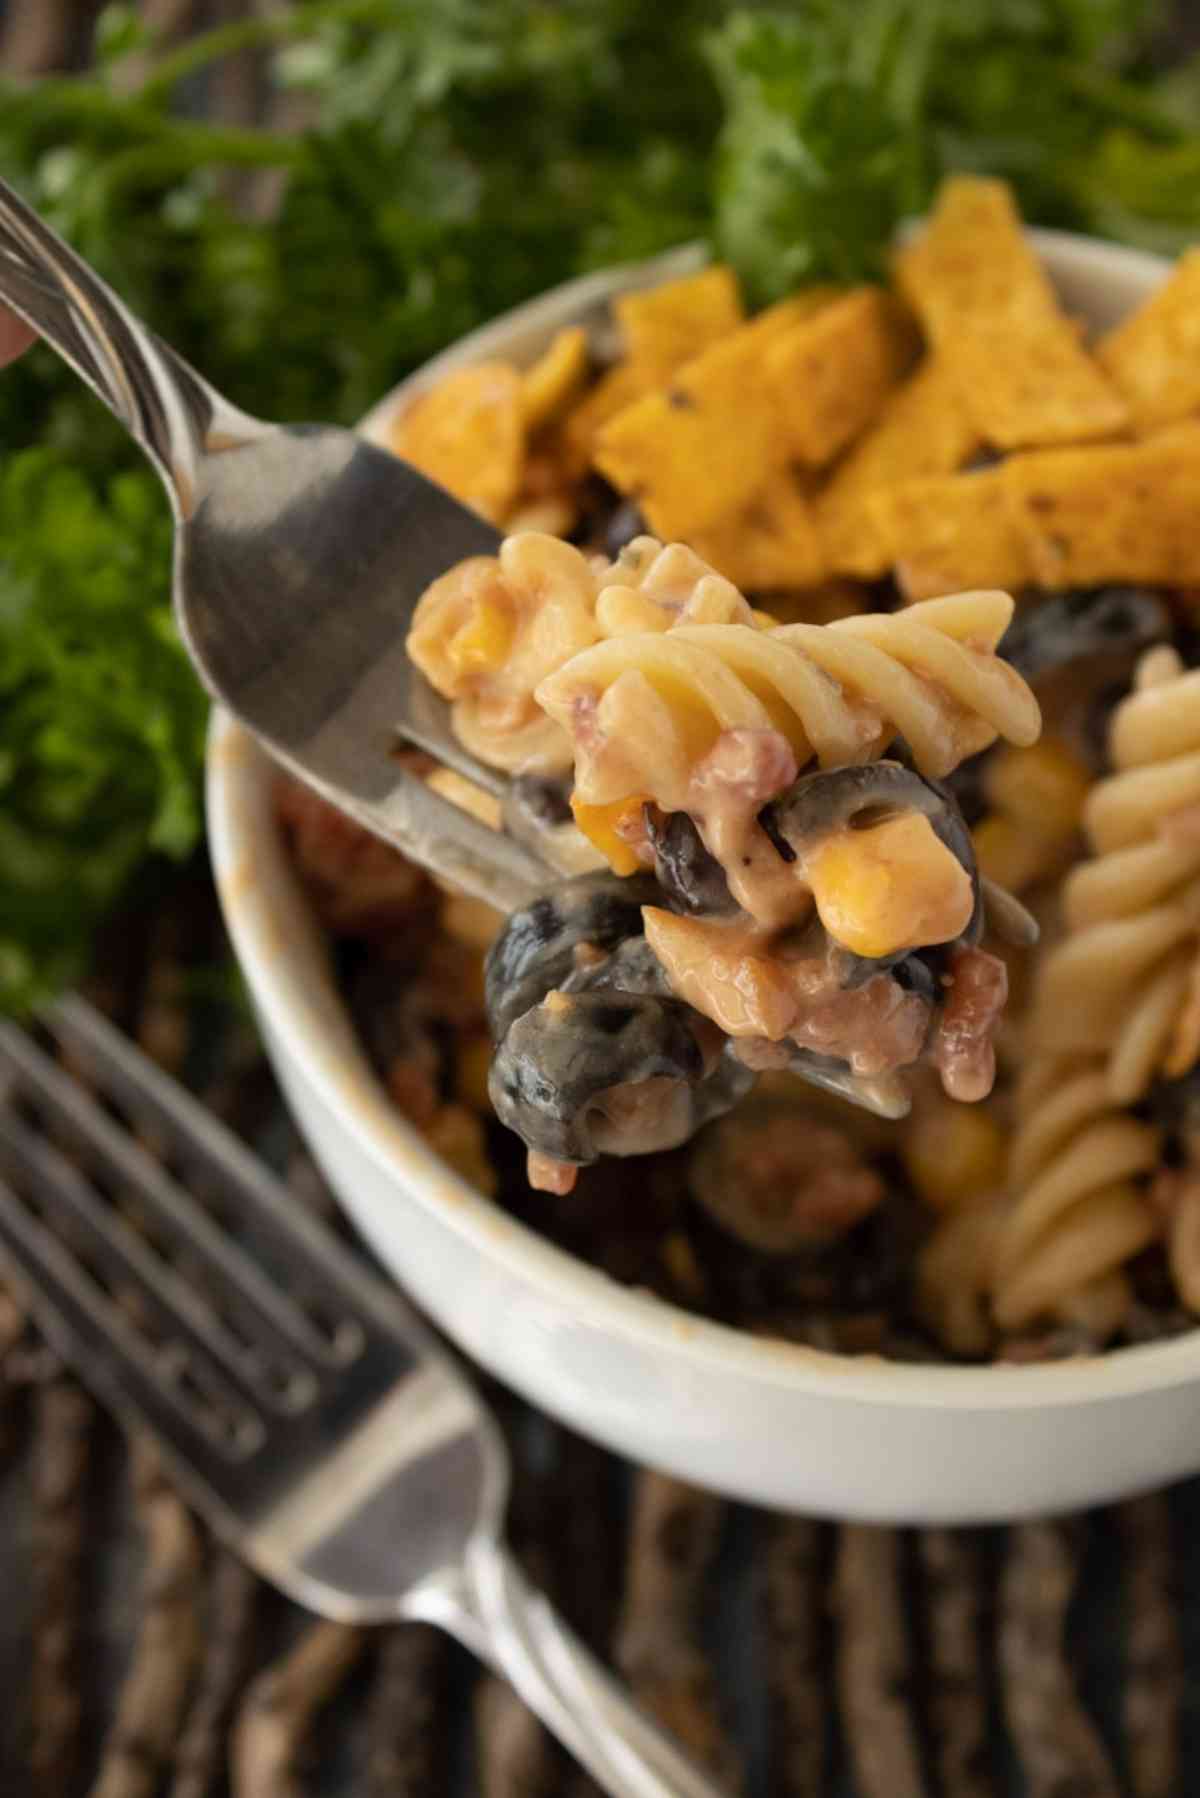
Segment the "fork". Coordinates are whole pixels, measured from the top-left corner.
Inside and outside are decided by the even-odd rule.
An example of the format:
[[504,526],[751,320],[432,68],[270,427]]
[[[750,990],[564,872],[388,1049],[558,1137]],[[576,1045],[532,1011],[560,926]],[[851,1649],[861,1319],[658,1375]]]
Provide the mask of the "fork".
[[519,909],[561,874],[552,839],[530,841],[483,824],[407,770],[393,753],[399,737],[421,747],[503,801],[509,798],[509,780],[465,751],[451,728],[449,709],[408,660],[404,642],[416,603],[429,582],[466,556],[495,553],[502,539],[496,529],[418,470],[349,431],[325,425],[281,426],[257,420],[230,403],[134,315],[100,277],[6,184],[0,181],[0,297],[46,340],[104,402],[150,460],[166,489],[175,518],[174,605],[184,643],[205,685],[283,764],[341,809],[454,886],[507,912]]
[[504,1440],[473,1386],[409,1305],[298,1204],[286,1187],[210,1114],[83,1001],[72,996],[50,1007],[40,1021],[51,1051],[14,1023],[0,1021],[0,1270],[58,1354],[129,1429],[151,1436],[180,1492],[230,1547],[290,1597],[322,1616],[358,1623],[420,1618],[448,1631],[501,1674],[608,1792],[619,1798],[718,1798],[718,1788],[643,1714],[524,1577],[501,1539],[510,1470]]

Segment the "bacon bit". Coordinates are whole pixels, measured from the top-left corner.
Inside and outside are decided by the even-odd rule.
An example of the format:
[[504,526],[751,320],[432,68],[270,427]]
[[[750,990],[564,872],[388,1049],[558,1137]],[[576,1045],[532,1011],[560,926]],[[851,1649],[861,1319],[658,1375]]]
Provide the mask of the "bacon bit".
[[701,797],[715,788],[730,799],[736,799],[754,812],[794,784],[798,774],[797,760],[790,744],[780,732],[768,729],[734,728],[722,732],[709,752],[697,765],[693,777],[694,788]]
[[970,1103],[988,1096],[995,1079],[995,1056],[992,1038],[1007,999],[1007,968],[999,958],[975,947],[958,950],[952,957],[950,989],[932,1043],[932,1058],[948,1097]]
[[527,1157],[527,1176],[529,1184],[533,1189],[563,1196],[569,1195],[575,1186],[579,1171],[576,1165],[558,1160],[535,1150],[529,1150]]
[[693,816],[707,849],[724,868],[733,898],[760,923],[778,927],[789,923],[811,908],[810,890],[795,866],[783,861],[775,845],[757,821],[763,805],[788,789],[798,776],[797,758],[786,738],[776,730],[737,728],[723,731],[707,755],[697,764],[690,781],[683,809]]
[[788,1035],[798,1046],[845,1060],[854,1074],[867,1077],[910,1065],[920,1056],[929,1026],[929,1005],[922,997],[905,991],[887,974],[877,975],[857,989],[826,991],[801,1010]]

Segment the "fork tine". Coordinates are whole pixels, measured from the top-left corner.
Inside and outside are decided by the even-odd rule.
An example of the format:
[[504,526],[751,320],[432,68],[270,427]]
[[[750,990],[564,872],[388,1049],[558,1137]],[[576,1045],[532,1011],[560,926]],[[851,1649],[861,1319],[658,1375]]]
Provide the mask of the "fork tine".
[[[271,1328],[265,1340],[281,1339],[319,1362],[329,1359],[329,1347],[298,1305],[263,1276],[214,1224],[209,1216],[136,1141],[116,1126],[93,1099],[17,1027],[0,1024],[0,1067],[15,1077],[18,1092],[26,1091],[49,1108],[76,1148],[135,1199],[173,1244],[199,1256],[209,1272],[242,1301],[238,1311],[265,1316]],[[81,1183],[66,1162],[56,1172],[58,1186],[77,1197]],[[196,1309],[196,1300],[179,1282],[176,1308],[187,1315]],[[12,1138],[17,1126],[10,1117],[3,1128]],[[26,1160],[33,1151],[31,1136],[24,1146]]]
[[182,1463],[201,1465],[215,1454],[228,1463],[250,1455],[262,1442],[265,1428],[256,1412],[229,1386],[211,1377],[207,1359],[200,1375],[192,1369],[201,1403],[182,1379],[179,1361],[172,1370],[153,1364],[128,1312],[106,1293],[49,1225],[37,1216],[7,1181],[0,1177],[0,1267],[47,1340],[67,1364],[87,1371],[87,1381],[128,1424],[149,1427]]
[[312,1402],[318,1384],[304,1360],[276,1351],[271,1339],[253,1331],[249,1345],[230,1332],[222,1312],[207,1304],[200,1290],[184,1281],[125,1219],[106,1203],[82,1172],[52,1143],[30,1130],[11,1110],[0,1110],[0,1164],[19,1203],[22,1192],[30,1192],[35,1209],[54,1209],[62,1218],[69,1240],[97,1284],[134,1301],[142,1334],[159,1333],[175,1346],[183,1342],[193,1351],[199,1347],[254,1396],[258,1403],[273,1409],[292,1410]]
[[[294,1195],[213,1114],[165,1074],[87,1002],[70,995],[47,1007],[41,1018],[59,1042],[84,1067],[99,1089],[128,1115],[153,1126],[217,1187],[229,1191],[239,1208],[253,1218],[255,1234],[287,1264],[290,1281],[306,1280],[326,1294],[342,1296],[357,1318],[369,1318],[390,1334],[403,1299],[371,1275],[363,1263],[297,1202]],[[190,1237],[194,1215],[199,1215],[201,1233],[194,1240],[212,1240],[230,1250],[229,1240],[197,1206],[187,1224]],[[435,1343],[432,1335],[406,1306],[405,1327],[430,1348]],[[0,1028],[0,1054],[12,1038]],[[279,1300],[279,1287],[264,1282]]]

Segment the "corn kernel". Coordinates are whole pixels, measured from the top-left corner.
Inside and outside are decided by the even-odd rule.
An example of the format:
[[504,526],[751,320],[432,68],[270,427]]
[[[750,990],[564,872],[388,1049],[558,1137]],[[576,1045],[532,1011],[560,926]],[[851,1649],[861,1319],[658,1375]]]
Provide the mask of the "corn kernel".
[[974,906],[970,877],[952,852],[938,839],[926,817],[916,813],[906,813],[869,828],[839,830],[826,839],[808,856],[805,869],[822,922],[836,941],[857,954],[876,958],[902,950],[951,940],[967,927]]
[[1045,837],[1057,838],[1070,836],[1079,828],[1083,806],[1091,785],[1086,768],[1059,739],[1047,738],[1028,748],[1004,748],[996,751],[987,764],[984,783],[987,797],[996,810],[1028,824]]
[[494,1196],[497,1184],[496,1172],[488,1157],[482,1119],[462,1105],[451,1103],[442,1106],[423,1131],[426,1141],[456,1172],[487,1196]]
[[492,600],[477,597],[468,619],[451,638],[446,651],[447,657],[455,673],[461,677],[494,671],[503,665],[510,652],[515,631],[513,615]]
[[641,797],[623,799],[609,804],[595,805],[580,801],[573,796],[570,805],[578,828],[595,846],[618,875],[625,876],[637,872],[641,865],[635,852],[619,833],[618,826],[625,819],[633,819],[644,802]]
[[492,1044],[485,1033],[462,1038],[456,1048],[455,1087],[457,1098],[476,1111],[486,1116],[491,1114],[492,1108],[488,1090],[488,1077],[492,1056]]
[[915,1113],[905,1133],[901,1155],[915,1190],[926,1203],[939,1210],[955,1207],[1003,1184],[1005,1165],[1005,1136],[994,1116],[982,1107],[933,1100]]
[[995,813],[981,820],[972,833],[977,862],[980,874],[1017,893],[1052,871],[1057,864],[1060,848],[1044,836],[1006,814]]

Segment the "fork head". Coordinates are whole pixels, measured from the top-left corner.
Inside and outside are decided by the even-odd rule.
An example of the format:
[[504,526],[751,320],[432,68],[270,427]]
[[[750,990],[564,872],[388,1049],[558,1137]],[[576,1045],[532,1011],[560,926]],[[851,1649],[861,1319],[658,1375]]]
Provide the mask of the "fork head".
[[85,261],[0,180],[0,294],[96,392],[151,460],[166,487],[177,522],[175,600],[182,633],[208,688],[284,762],[338,806],[455,885],[510,910],[550,877],[541,858],[504,832],[491,832],[400,766],[392,752],[401,733],[494,791],[499,781],[456,744],[445,705],[409,666],[403,648],[412,611],[429,582],[463,557],[495,550],[498,533],[435,483],[352,433],[329,427],[277,427],[252,418],[233,406],[140,321]]
[[316,1612],[351,1622],[428,1611],[428,1594],[462,1565],[473,1544],[498,1535],[509,1478],[504,1443],[474,1390],[401,1297],[379,1281],[239,1142],[82,1002],[69,999],[46,1014],[47,1047],[11,1023],[0,1023],[0,1269],[58,1353],[129,1426],[153,1437],[183,1494],[235,1550],[282,1589]]
[[401,736],[501,797],[509,782],[462,749],[451,727],[448,707],[410,663],[404,646],[413,612],[426,586],[455,562],[472,555],[494,553],[501,539],[492,527],[421,473],[352,433],[325,427],[277,428],[202,459],[197,472],[197,504],[179,524],[175,579],[176,611],[190,654],[211,692],[290,768],[337,806],[452,883],[507,910],[525,902],[555,876],[530,848],[479,823],[408,772],[394,754]]

